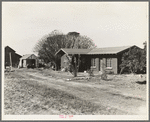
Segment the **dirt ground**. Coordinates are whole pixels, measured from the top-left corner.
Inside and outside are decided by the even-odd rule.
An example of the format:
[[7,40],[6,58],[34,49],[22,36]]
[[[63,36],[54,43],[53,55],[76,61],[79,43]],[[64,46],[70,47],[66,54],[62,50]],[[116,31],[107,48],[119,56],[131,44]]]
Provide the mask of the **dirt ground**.
[[95,76],[89,80],[81,79],[82,73],[78,74],[79,79],[75,79],[71,74],[62,72],[54,71],[43,69],[16,69],[12,72],[5,73],[4,88],[4,113],[7,115],[11,115],[15,114],[24,115],[38,114],[43,115],[59,115],[63,114],[67,115],[71,114],[72,115],[128,115],[145,115],[147,110],[146,103],[147,90],[146,75],[144,75],[141,78],[140,75],[108,75],[108,80],[102,80]]

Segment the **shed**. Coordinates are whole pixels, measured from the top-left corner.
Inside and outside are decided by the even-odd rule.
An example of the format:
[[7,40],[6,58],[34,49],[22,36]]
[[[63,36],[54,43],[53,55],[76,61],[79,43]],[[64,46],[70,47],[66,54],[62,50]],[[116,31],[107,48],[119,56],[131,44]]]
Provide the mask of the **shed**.
[[37,56],[36,56],[33,54],[27,54],[25,55],[20,58],[19,67],[23,67],[23,68],[28,66],[37,67],[38,67],[38,60]]
[[12,63],[12,67],[17,67],[19,63],[19,61],[22,56],[18,54],[17,54],[15,50],[8,46],[6,46],[5,49],[5,69],[7,66],[11,66],[11,62]]

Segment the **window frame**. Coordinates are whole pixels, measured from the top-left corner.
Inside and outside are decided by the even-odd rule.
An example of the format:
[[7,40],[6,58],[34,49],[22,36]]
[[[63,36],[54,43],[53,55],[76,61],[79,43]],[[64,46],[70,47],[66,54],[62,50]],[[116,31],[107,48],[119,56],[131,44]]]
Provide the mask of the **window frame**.
[[96,58],[92,58],[91,63],[91,68],[96,68]]
[[106,58],[106,68],[112,68],[112,58]]

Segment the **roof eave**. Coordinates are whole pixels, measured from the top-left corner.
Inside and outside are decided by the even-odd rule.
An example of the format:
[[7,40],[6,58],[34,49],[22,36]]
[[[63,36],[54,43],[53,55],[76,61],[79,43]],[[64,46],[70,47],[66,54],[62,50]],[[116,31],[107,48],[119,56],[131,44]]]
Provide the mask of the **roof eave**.
[[131,46],[127,48],[116,53],[117,54],[122,53],[122,52],[127,50],[133,47],[138,47],[136,48],[142,49],[140,48],[135,45],[134,45],[132,46]]
[[15,50],[8,46],[5,46],[5,49],[7,47],[11,49],[12,51],[17,52]]
[[109,53],[103,54],[105,53],[101,54],[97,54],[99,53],[95,54],[86,54],[89,55],[114,55],[118,53]]

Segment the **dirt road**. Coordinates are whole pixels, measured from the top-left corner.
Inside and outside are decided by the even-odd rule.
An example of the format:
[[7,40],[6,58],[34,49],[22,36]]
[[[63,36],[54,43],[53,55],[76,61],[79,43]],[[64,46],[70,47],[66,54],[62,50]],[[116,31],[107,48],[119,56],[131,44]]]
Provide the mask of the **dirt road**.
[[[102,114],[129,115],[142,115],[146,114],[146,97],[144,96],[140,96],[137,92],[137,96],[131,92],[120,89],[117,89],[111,85],[99,84],[87,83],[72,81],[67,81],[63,79],[55,77],[49,76],[44,76],[41,72],[35,71],[25,70],[15,70],[17,71],[13,72],[5,77],[5,88],[10,84],[6,81],[12,80],[14,83],[17,79],[18,81],[16,82],[25,83],[26,83],[27,87],[32,85],[33,89],[38,84],[39,88],[41,87],[44,89],[52,89],[63,93],[64,94],[75,97],[79,101],[75,101],[70,98],[66,97],[68,98],[62,97],[67,100],[66,101],[67,105],[64,105],[67,109],[62,108],[64,112],[60,111],[60,109],[58,108],[52,108],[48,106],[47,105],[46,111],[42,110],[37,114],[58,114],[65,113],[66,115],[66,111],[70,111],[67,113],[77,114],[90,114],[89,110],[87,113],[85,112],[78,111],[77,113],[77,108],[78,108],[76,105],[73,107],[77,107],[76,109],[72,107],[71,112],[68,108],[69,104],[74,105],[72,104],[76,104],[75,102],[79,102],[81,103],[77,105],[81,105],[82,107],[84,103],[88,110],[88,106],[90,110],[96,107],[94,112],[94,109],[91,114]],[[35,104],[42,104],[40,102],[45,100],[40,100],[38,97],[38,93],[34,92],[33,96],[34,97],[29,99],[33,102],[31,103],[38,102],[39,102]],[[5,91],[5,98],[6,100],[5,105],[8,106],[9,102],[8,102],[10,98],[7,98],[9,93]],[[7,111],[6,110],[6,114],[12,114],[11,109],[8,111],[7,107],[5,107]],[[29,113],[32,114],[38,113],[33,111]],[[57,102],[59,101],[57,99],[53,97]],[[94,107],[92,108],[89,107],[90,105]],[[26,114],[30,114],[28,113],[26,109]],[[23,82],[24,79],[27,82]],[[57,95],[56,94],[58,99],[59,95]],[[24,102],[24,99],[21,101]],[[44,97],[41,99],[45,99]],[[50,99],[49,102],[51,102]],[[19,81],[21,80],[22,82]],[[13,87],[12,90],[14,89]]]

